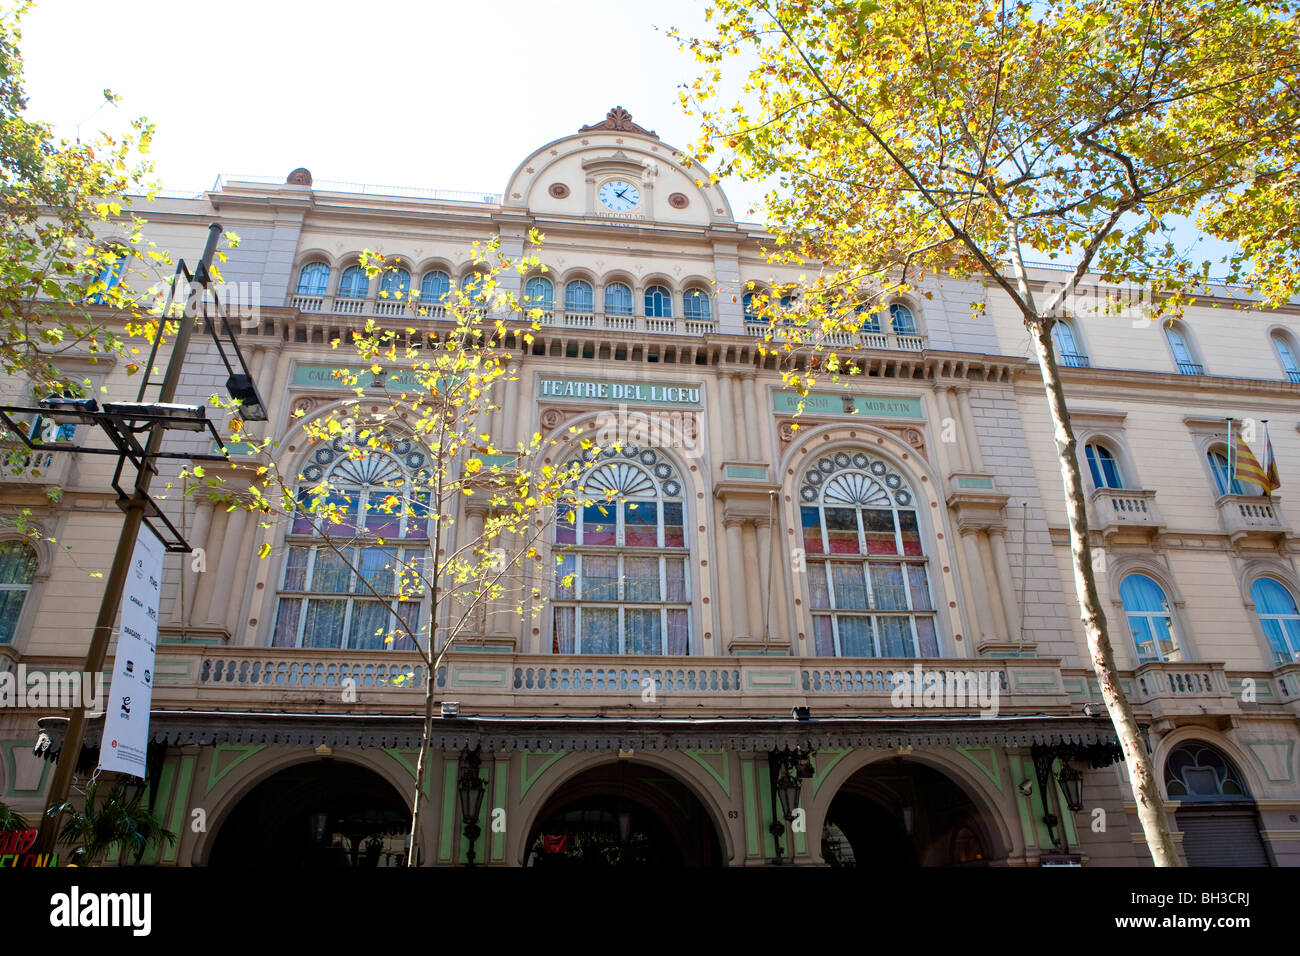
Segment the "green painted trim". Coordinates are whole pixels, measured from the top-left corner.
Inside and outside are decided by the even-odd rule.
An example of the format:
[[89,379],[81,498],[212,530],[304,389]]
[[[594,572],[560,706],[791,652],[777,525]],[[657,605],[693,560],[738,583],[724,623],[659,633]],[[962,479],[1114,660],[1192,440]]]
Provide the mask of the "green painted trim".
[[[159,643],[171,646],[224,646],[226,642],[218,637],[197,637],[186,635],[168,635],[159,637]],[[158,664],[160,674],[163,660],[159,659]],[[184,663],[188,666],[191,662],[173,662],[168,663]]]
[[768,828],[773,819],[773,810],[771,794],[771,782],[770,767],[766,761],[756,762],[759,804],[761,814],[760,819],[764,850],[764,859],[776,859],[776,848],[775,839]]
[[957,486],[961,488],[986,489],[992,489],[994,485],[993,479],[986,477],[959,477],[957,480]]
[[[508,794],[509,760],[499,759],[495,761],[493,775],[494,792],[493,805],[493,811],[500,809],[504,811]],[[504,860],[504,833],[493,830],[491,834],[491,860],[499,862]]]
[[765,480],[768,476],[767,468],[765,467],[734,465],[729,465],[724,468],[725,477],[733,478]]
[[1057,815],[1062,819],[1065,832],[1065,838],[1070,847],[1079,847],[1079,842],[1074,819],[1074,815],[1067,805],[1063,789],[1060,785],[1057,775],[1059,771],[1060,761],[1058,760],[1053,763],[1052,775],[1053,785],[1056,791],[1056,799],[1061,812]]
[[[406,770],[410,775],[413,783],[417,773],[417,766],[409,760],[406,755],[411,753],[418,762],[418,751],[402,751],[395,748],[383,748],[383,752],[387,754]],[[425,772],[424,789],[425,796],[431,798],[432,773]]]
[[[844,411],[844,399],[851,397],[856,415],[877,418],[923,419],[923,414],[920,399],[877,395],[851,395],[846,391],[842,393],[828,392],[811,392],[803,397],[804,413],[822,415],[852,416]],[[800,397],[795,391],[773,391],[772,396],[773,411],[791,414],[797,411]]]
[[1087,684],[1086,680],[1079,678],[1062,678],[1062,684],[1063,688],[1070,697],[1081,697],[1087,695]]
[[181,836],[185,825],[185,817],[195,773],[196,757],[187,755],[182,758],[179,777],[172,803],[172,812],[169,829],[177,835],[177,842],[166,847],[163,859],[167,862],[175,863]]
[[[546,377],[539,375],[537,379],[537,396],[538,400],[569,399],[584,399],[636,405],[657,405],[675,408],[700,408],[704,388],[698,384],[685,385],[657,382],[627,382],[579,377],[572,378]],[[684,398],[669,397],[664,390],[670,389],[686,393]]]
[[[785,675],[764,673],[757,675],[751,672],[747,674],[747,683],[751,688],[774,687],[795,687],[795,675],[791,673]],[[756,683],[755,676],[764,678]]]
[[[520,798],[522,799],[538,779],[548,768],[565,755],[564,751],[552,752],[548,751],[540,752],[524,752],[521,759]],[[538,769],[530,774],[528,766],[529,759],[542,756],[547,758]]]
[[452,758],[444,763],[444,785],[438,855],[439,860],[450,861],[456,804],[456,787],[458,758]]
[[[722,788],[725,793],[729,798],[731,794],[730,775],[730,756],[725,750],[693,751],[688,750],[682,752],[688,757],[698,763]],[[720,754],[723,758],[721,775],[702,757],[707,756],[716,756]]]
[[733,652],[733,656],[740,657],[786,657],[790,656],[788,650],[783,649],[779,650],[775,649],[769,649],[767,650],[737,650]]
[[[153,806],[162,808],[161,812],[156,814],[160,819],[165,818],[168,805],[172,797],[172,790],[175,778],[176,764],[167,763],[162,767],[158,783],[158,793],[157,798],[153,800]],[[158,862],[160,851],[158,845],[151,845],[142,858],[142,865],[154,865]],[[149,805],[152,794],[152,781],[146,793],[145,806]],[[168,826],[177,834],[179,839],[181,834],[173,827]]]
[[[1255,680],[1253,691],[1257,699],[1274,697],[1273,689],[1270,681],[1264,680]],[[1227,680],[1230,695],[1241,701],[1244,682],[1245,679]]]
[[[1264,774],[1265,778],[1271,783],[1288,783],[1293,781],[1294,775],[1292,768],[1292,761],[1294,750],[1294,742],[1289,740],[1261,740],[1247,742],[1246,746]],[[1256,748],[1261,747],[1286,747],[1286,754],[1282,762],[1289,772],[1287,776],[1279,778],[1274,777],[1262,761]]]
[[[1026,847],[1036,847],[1037,845],[1028,799],[1021,793],[1017,784],[1014,794],[1016,806],[1022,829],[1022,834]],[[1018,780],[1025,780],[1019,756],[1008,754],[1008,761],[1013,783]]]
[[[507,672],[503,670],[494,671],[477,668],[453,668],[452,686],[491,686],[504,687],[507,683]],[[462,673],[475,676],[461,677]],[[485,675],[481,677],[476,675]]]
[[19,748],[29,752],[32,745],[31,740],[26,741],[4,742],[6,753],[8,771],[7,775],[8,787],[6,796],[15,797],[35,796],[43,794],[50,769],[54,763],[50,761],[42,761],[42,767],[40,777],[36,788],[32,790],[20,790],[15,788],[14,783],[17,777],[16,758],[16,753]]
[[241,457],[250,458],[257,457],[260,453],[259,449],[252,443],[240,441],[221,443],[213,441],[211,445],[211,454],[223,454],[222,448],[226,449],[224,453],[231,457]]
[[[985,746],[977,747],[969,747],[955,746],[955,750],[978,767],[983,774],[994,784],[1000,794],[1004,791],[997,762],[996,753],[992,747]],[[982,754],[987,754],[990,759],[991,766],[985,764],[983,760],[976,756],[977,753]]]
[[1014,682],[1015,689],[1037,689],[1048,688],[1055,689],[1059,686],[1056,677],[1050,674],[1044,675],[1043,679],[1037,679],[1027,678],[1024,674],[1013,672]]
[[[224,745],[214,747],[209,767],[208,779],[204,795],[210,793],[216,785],[238,765],[258,753],[266,749],[265,745]],[[242,754],[218,772],[218,767],[221,756],[225,753],[237,753]]]
[[471,653],[508,654],[513,653],[513,647],[506,645],[457,645],[454,649],[456,653]]
[[741,774],[746,836],[746,850],[748,856],[758,856],[759,848],[755,794],[753,760],[742,760]]
[[[325,388],[351,390],[358,387],[365,388],[404,389],[422,391],[416,369],[393,369],[382,380],[368,368],[363,370],[337,365],[304,363],[295,365],[291,387]],[[348,385],[332,374],[337,370],[345,371],[351,376],[357,377],[357,385]]]
[[[814,765],[813,789],[814,795],[818,793],[831,769],[850,753],[851,749],[828,749],[817,752],[813,757]],[[833,755],[832,759],[823,761],[822,757]]]
[[484,466],[490,469],[495,466],[501,468],[508,468],[514,466],[518,460],[518,455],[500,454],[485,454],[474,456],[481,460]]

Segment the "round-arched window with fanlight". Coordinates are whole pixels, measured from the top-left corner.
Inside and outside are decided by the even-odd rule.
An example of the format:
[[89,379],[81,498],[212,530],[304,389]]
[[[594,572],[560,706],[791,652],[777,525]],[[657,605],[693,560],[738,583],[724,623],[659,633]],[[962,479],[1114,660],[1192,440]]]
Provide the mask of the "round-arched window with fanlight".
[[813,628],[813,653],[818,656],[876,657],[935,657],[939,655],[935,613],[930,593],[928,564],[913,491],[907,480],[887,462],[859,450],[844,449],[819,456],[808,463],[799,479],[799,510]]
[[422,579],[426,567],[430,493],[427,487],[427,451],[409,439],[401,439],[382,449],[355,447],[341,437],[312,449],[300,469],[295,517],[286,542],[272,646],[369,650],[414,649],[411,636],[421,637],[425,615]]
[[583,452],[591,468],[582,478],[579,491],[587,502],[579,511],[558,515],[553,548],[556,566],[552,611],[552,649],[554,653],[689,655],[691,592],[682,480],[675,467],[655,449],[626,445],[618,449]]

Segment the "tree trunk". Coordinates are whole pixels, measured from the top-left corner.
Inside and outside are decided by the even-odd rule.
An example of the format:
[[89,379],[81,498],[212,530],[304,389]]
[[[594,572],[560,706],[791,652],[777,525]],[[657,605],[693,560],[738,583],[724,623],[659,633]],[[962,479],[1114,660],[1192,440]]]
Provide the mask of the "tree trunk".
[[[412,810],[412,821],[409,839],[407,866],[414,867],[418,865],[419,855],[419,830],[424,801],[423,793],[432,733],[436,678],[436,661],[425,660],[427,665],[424,721],[418,755],[415,779],[415,789]],[[431,626],[430,642],[434,639]]]
[[1077,447],[1054,354],[1051,333],[1052,318],[1038,317],[1027,323],[1032,333],[1054,427],[1054,437],[1065,490],[1075,582],[1088,649],[1104,701],[1115,728],[1127,765],[1140,820],[1155,866],[1167,867],[1180,866],[1177,851],[1168,826],[1165,808],[1151,762],[1130,705],[1121,687],[1093,569],[1084,489],[1076,452]]

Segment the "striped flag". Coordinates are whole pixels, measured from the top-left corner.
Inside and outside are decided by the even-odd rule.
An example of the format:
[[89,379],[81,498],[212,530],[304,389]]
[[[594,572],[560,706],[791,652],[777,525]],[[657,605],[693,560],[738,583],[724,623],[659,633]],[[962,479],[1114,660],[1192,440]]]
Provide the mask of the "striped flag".
[[1280,488],[1280,478],[1267,428],[1267,421],[1264,425],[1265,449],[1265,472],[1268,483],[1264,494],[1269,495],[1271,491]]
[[1260,487],[1266,495],[1271,488],[1268,475],[1253,454],[1245,440],[1244,435],[1238,432],[1236,437],[1235,454],[1236,464],[1233,479],[1248,481]]

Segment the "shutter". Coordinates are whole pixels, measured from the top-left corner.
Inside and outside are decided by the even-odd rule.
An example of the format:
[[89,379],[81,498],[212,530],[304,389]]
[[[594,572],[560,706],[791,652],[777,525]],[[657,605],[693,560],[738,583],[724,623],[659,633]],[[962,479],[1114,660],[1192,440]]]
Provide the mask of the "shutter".
[[1252,808],[1207,808],[1180,808],[1175,815],[1178,828],[1184,834],[1183,847],[1189,867],[1233,866],[1270,867],[1269,858],[1259,831],[1256,811]]

